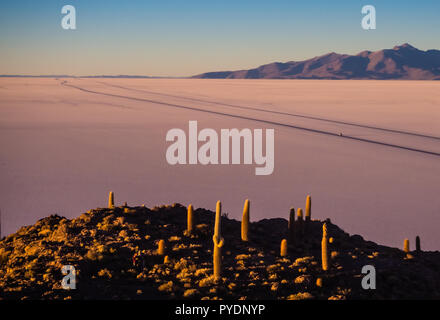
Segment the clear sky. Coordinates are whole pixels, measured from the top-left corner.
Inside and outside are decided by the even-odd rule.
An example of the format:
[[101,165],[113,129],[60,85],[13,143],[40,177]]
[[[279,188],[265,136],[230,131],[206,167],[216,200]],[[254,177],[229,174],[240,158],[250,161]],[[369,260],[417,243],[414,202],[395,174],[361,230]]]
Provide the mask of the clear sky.
[[[276,61],[302,60],[333,51],[353,54],[361,51],[388,48],[407,42],[421,49],[440,49],[440,0],[364,0],[312,0],[306,1],[284,0],[185,0],[43,0],[0,0],[0,74],[29,74],[114,75],[119,74],[165,76],[187,76],[209,71],[245,69]],[[364,31],[361,27],[361,7],[367,4],[375,5],[377,12],[377,30]],[[77,30],[69,31],[61,29],[61,8],[66,4],[74,5],[77,12]]]

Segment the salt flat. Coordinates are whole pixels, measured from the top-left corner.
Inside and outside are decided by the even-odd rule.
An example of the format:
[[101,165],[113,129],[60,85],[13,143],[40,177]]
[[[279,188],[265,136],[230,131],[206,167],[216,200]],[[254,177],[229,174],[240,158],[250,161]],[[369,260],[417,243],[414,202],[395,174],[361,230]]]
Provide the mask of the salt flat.
[[[304,208],[306,195],[311,193],[313,201],[312,215],[319,218],[329,218],[350,233],[358,233],[370,240],[400,247],[407,236],[413,246],[415,235],[421,235],[423,249],[440,249],[437,228],[440,222],[440,100],[440,82],[426,81],[398,81],[250,80],[155,79],[61,79],[1,78],[0,83],[0,203],[3,235],[54,212],[71,218],[91,208],[106,205],[108,191],[114,190],[117,204],[127,201],[129,205],[153,205],[176,202],[213,209],[217,200],[222,200],[224,211],[239,220],[245,198],[251,199],[251,219],[287,216],[291,206]],[[275,169],[271,176],[255,176],[254,165],[169,165],[164,157],[169,144],[164,140],[168,130],[174,128],[187,129],[189,120],[197,120],[200,128],[251,128],[275,129]]]

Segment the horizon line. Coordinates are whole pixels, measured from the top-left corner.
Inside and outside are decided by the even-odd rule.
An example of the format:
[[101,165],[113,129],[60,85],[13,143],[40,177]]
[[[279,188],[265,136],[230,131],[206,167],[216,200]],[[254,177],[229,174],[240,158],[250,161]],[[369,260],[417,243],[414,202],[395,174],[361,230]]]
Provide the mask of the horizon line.
[[[82,75],[54,74],[50,74],[46,75],[42,74],[38,75],[18,74],[0,74],[0,78],[11,78],[15,77],[32,78],[120,78],[143,79],[188,79],[207,73],[228,72],[244,71],[248,69],[234,69],[236,70],[206,71],[201,73],[185,76],[158,76],[136,75],[119,74],[117,75]],[[432,51],[440,51],[437,49],[432,49],[422,50],[417,48],[413,46],[407,42],[397,45],[396,45],[391,48],[380,49],[376,51],[366,50],[360,51],[356,54],[352,54],[340,53],[334,51],[315,56],[304,60],[291,60],[283,62],[277,61],[268,62],[260,65],[256,68],[270,64],[277,63],[281,63],[302,62],[324,56],[331,54],[346,55],[358,55],[361,53],[366,51],[370,53],[385,50],[395,50],[396,48],[409,47],[421,51],[425,52]],[[317,79],[330,80],[334,80],[331,78],[315,78]],[[313,78],[303,78],[306,79],[315,79]],[[382,80],[388,80],[386,79],[379,79]],[[285,78],[279,78],[280,80]],[[272,78],[273,79],[278,79],[278,78]]]

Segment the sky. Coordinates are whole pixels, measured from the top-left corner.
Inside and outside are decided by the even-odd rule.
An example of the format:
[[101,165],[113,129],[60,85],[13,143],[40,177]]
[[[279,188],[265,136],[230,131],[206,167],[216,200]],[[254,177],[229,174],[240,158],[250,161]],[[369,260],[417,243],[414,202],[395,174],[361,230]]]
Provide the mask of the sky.
[[[189,76],[210,71],[246,69],[277,61],[282,62],[307,59],[330,52],[354,54],[364,50],[377,50],[407,43],[424,50],[440,48],[440,1],[436,0],[364,0],[316,0],[310,1],[280,0],[263,1],[255,0],[163,0],[159,1],[139,0],[1,0],[0,5],[0,74],[46,75],[50,74],[89,75],[114,75]],[[375,5],[377,17],[377,30],[367,30],[361,28],[361,10],[364,5]],[[65,30],[61,28],[62,10],[63,5],[73,5],[76,9],[77,30]]]

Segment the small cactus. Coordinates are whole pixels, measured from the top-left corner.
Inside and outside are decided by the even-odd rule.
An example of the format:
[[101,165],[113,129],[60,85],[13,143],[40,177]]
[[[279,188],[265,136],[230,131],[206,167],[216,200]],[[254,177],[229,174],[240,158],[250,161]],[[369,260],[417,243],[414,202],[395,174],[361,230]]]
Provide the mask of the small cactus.
[[329,258],[328,253],[328,243],[327,226],[325,222],[323,225],[323,230],[321,246],[322,252],[322,269],[323,271],[327,271],[329,267],[329,263],[328,262]]
[[297,236],[299,236],[303,234],[304,232],[304,225],[303,212],[301,208],[298,208],[297,211],[297,217],[296,226]]
[[298,219],[296,220],[303,221],[303,212],[301,208],[298,208],[297,213],[297,217]]
[[157,254],[160,255],[164,255],[165,253],[165,242],[163,239],[159,241],[158,244]]
[[281,241],[280,252],[280,256],[282,257],[286,257],[287,255],[287,250],[288,248],[287,241],[288,240],[284,239]]
[[109,196],[108,207],[110,208],[114,208],[114,193],[111,191],[110,190]]
[[418,236],[416,236],[416,252],[419,252],[417,253],[421,252],[421,250],[420,237]]
[[249,226],[250,214],[249,216],[250,203],[248,199],[246,199],[244,206],[242,219],[241,228],[241,235],[242,241],[248,241],[248,234]]
[[295,221],[295,209],[292,207],[290,210],[288,225],[288,235],[289,243],[292,245],[294,243],[295,231],[294,233]]
[[187,212],[187,234],[190,235],[192,234],[193,228],[193,207],[191,203],[188,207]]
[[409,241],[408,239],[404,239],[403,251],[407,253],[409,253],[410,249]]
[[216,205],[216,209],[215,224],[213,240],[214,245],[213,260],[213,273],[215,281],[219,281],[221,278],[222,259],[221,250],[224,244],[224,240],[221,236],[221,203],[219,200]]
[[311,197],[309,194],[306,199],[305,217],[306,222],[311,220]]
[[316,286],[318,287],[322,287],[323,286],[323,282],[322,278],[317,278],[316,282]]

